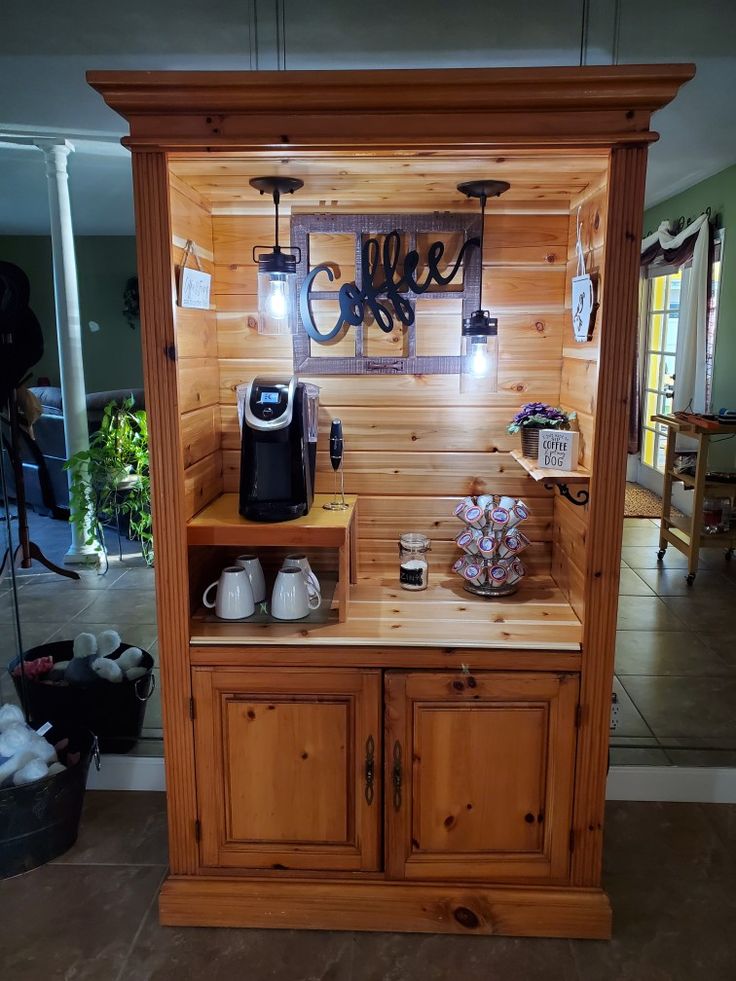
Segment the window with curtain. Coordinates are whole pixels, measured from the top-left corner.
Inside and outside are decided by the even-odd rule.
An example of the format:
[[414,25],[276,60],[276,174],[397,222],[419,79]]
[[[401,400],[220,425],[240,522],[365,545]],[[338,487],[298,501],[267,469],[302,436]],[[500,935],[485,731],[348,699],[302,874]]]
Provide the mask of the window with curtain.
[[634,376],[637,390],[633,399],[629,452],[640,450],[642,464],[662,473],[667,431],[652,421],[652,415],[679,411],[706,411],[711,405],[713,358],[717,320],[723,229],[713,232],[707,211],[689,226],[681,227],[675,236],[667,231],[668,223],[663,221],[658,231],[642,242],[642,286],[640,296],[640,362]]

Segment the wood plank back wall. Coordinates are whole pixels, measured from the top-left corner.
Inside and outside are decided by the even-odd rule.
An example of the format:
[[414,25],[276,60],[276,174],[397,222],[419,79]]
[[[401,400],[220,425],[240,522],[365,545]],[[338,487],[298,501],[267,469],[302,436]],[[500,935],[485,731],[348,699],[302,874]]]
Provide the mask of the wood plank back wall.
[[[590,469],[592,462],[598,377],[598,365],[603,295],[602,275],[607,203],[607,184],[602,181],[571,200],[569,223],[561,377],[561,404],[567,410],[576,412],[581,438],[581,463]],[[588,524],[588,508],[576,506],[558,496],[554,505],[552,574],[578,616],[583,620]],[[598,310],[593,338],[585,343],[574,342],[571,320],[571,280],[577,273],[576,240],[578,210],[587,271],[599,278],[598,299],[602,307]]]
[[[178,371],[178,388],[185,484],[186,517],[192,516],[223,491],[223,473],[219,400],[219,372],[215,310],[183,309],[174,302],[175,346]],[[170,174],[170,200],[172,235],[173,283],[177,284],[186,241],[191,240],[196,244],[199,261],[204,272],[214,273],[212,218],[208,206],[195,189]],[[196,266],[191,256],[186,264]]]
[[[376,575],[395,572],[398,535],[407,530],[423,530],[433,539],[431,561],[437,572],[445,572],[459,553],[453,538],[461,528],[451,514],[455,500],[473,491],[523,496],[530,503],[533,516],[526,526],[535,546],[525,554],[531,572],[550,573],[554,502],[551,494],[527,478],[508,452],[518,444],[518,437],[506,434],[506,425],[521,403],[534,399],[558,404],[560,397],[566,272],[569,243],[569,212],[530,213],[526,204],[516,213],[505,211],[489,215],[484,262],[485,302],[499,317],[498,392],[472,395],[469,411],[463,408],[457,376],[323,376],[310,379],[320,386],[321,450],[318,461],[317,491],[331,492],[334,478],[326,449],[330,420],[337,416],[343,420],[346,444],[345,471],[346,491],[361,494],[359,525],[361,573]],[[263,216],[215,215],[212,220],[224,488],[237,491],[240,459],[235,387],[258,374],[292,372],[291,339],[257,334],[256,268],[251,257],[253,244],[268,245],[272,237],[272,219]],[[460,320],[454,315],[446,324],[447,332],[460,335]]]

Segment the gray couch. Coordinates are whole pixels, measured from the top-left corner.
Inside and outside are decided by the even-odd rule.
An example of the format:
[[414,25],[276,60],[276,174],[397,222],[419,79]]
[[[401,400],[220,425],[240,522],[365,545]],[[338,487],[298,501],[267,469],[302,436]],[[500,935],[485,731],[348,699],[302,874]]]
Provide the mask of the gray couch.
[[[34,440],[23,432],[20,437],[20,452],[23,468],[27,504],[40,513],[66,519],[69,505],[67,475],[63,468],[66,458],[63,406],[60,387],[30,388],[39,399],[43,408],[43,413],[33,426]],[[121,402],[132,394],[134,399],[134,409],[145,409],[145,403],[143,389],[125,389],[92,393],[87,395],[87,412],[90,435],[99,428],[105,406],[111,401]],[[15,486],[12,468],[5,452],[5,464],[10,494],[14,496]],[[9,438],[7,426],[3,423],[3,436]]]

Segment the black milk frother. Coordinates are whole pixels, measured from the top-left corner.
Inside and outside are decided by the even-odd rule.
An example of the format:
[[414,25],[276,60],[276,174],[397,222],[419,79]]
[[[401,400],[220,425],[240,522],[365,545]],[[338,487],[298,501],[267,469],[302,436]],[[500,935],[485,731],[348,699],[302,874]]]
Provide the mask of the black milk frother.
[[[329,442],[330,461],[335,475],[335,488],[333,501],[322,506],[325,510],[344,510],[348,508],[344,495],[344,472],[341,468],[343,458],[344,446],[342,423],[340,419],[333,419],[331,423]],[[340,500],[338,500],[338,470],[340,474]]]

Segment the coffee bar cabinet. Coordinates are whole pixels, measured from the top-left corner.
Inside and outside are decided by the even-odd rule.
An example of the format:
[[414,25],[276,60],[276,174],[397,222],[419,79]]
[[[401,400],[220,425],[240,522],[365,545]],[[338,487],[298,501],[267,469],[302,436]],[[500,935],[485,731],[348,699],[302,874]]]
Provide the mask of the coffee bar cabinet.
[[[674,98],[693,67],[654,66],[416,71],[198,73],[91,72],[88,81],[129,124],[134,179],[142,333],[150,432],[170,862],[159,905],[162,924],[608,938],[613,916],[600,879],[631,370],[634,362],[641,218],[651,115]],[[296,520],[260,524],[238,516],[241,456],[238,391],[257,377],[267,400],[260,428],[266,433],[279,392],[293,379],[319,386],[313,506]],[[521,498],[528,507],[526,575],[513,595],[488,599],[468,593],[450,567],[458,557],[456,504],[467,495]],[[202,590],[245,550],[259,554],[269,586],[287,552],[304,552],[318,577],[338,584],[319,612],[290,622],[265,615],[225,622],[202,610]],[[555,475],[525,458],[506,426],[523,403],[539,401],[576,413],[579,469]],[[360,259],[373,248],[386,269],[416,250],[415,286],[434,276],[432,289],[407,291],[414,323],[377,324]],[[578,227],[598,310],[589,326],[571,303]],[[264,332],[291,296],[278,278],[296,267],[298,296],[312,295],[289,334]],[[322,510],[333,494],[335,419],[342,420],[346,512]],[[182,307],[181,271],[193,255],[211,283],[205,299]],[[408,531],[431,540],[415,572],[399,570],[398,541]],[[338,305],[337,289],[354,281],[353,288],[351,312]],[[277,232],[288,255],[261,261]],[[479,383],[467,352],[491,369]],[[477,308],[480,297],[498,329]],[[479,187],[492,188],[478,209]]]

